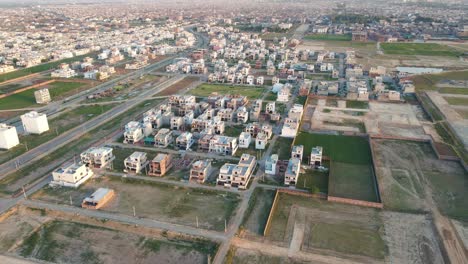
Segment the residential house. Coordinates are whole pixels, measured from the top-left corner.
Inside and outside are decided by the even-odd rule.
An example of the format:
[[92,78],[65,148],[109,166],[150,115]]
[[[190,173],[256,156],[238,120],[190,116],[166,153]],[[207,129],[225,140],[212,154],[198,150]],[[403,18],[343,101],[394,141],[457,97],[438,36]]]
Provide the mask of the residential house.
[[267,158],[265,162],[265,173],[271,175],[276,175],[277,171],[276,169],[278,161],[278,159],[279,159],[277,154],[273,154]]
[[285,86],[278,91],[277,97],[277,101],[280,102],[288,102],[289,100],[290,95],[290,91],[289,87]]
[[215,153],[223,155],[234,155],[238,148],[237,139],[238,138],[232,137],[215,135],[210,141],[209,145],[209,149],[208,152],[213,153]]
[[300,160],[304,159],[303,158],[303,154],[304,146],[302,145],[297,145],[292,147],[292,153],[291,157],[294,158],[298,158]]
[[192,165],[190,172],[190,176],[189,180],[191,181],[195,181],[199,183],[204,183],[210,175],[213,169],[212,168],[211,161],[209,160],[199,160],[195,162]]
[[245,149],[249,148],[251,141],[252,141],[252,137],[250,133],[246,132],[242,132],[239,137],[239,148],[243,148]]
[[267,144],[268,144],[268,135],[265,133],[261,132],[257,134],[255,141],[255,148],[259,150],[263,150],[265,149]]
[[124,172],[127,172],[139,174],[141,170],[145,169],[148,164],[147,155],[145,152],[140,152],[136,151],[138,152],[134,152],[128,157],[124,160]]
[[94,192],[91,196],[85,198],[81,204],[82,208],[90,209],[94,209],[96,210],[102,207],[114,197],[115,195],[114,191],[112,189],[104,188],[99,188],[98,190]]
[[139,142],[144,139],[144,136],[142,127],[140,123],[136,121],[132,121],[125,125],[124,138],[123,143],[128,144],[134,144]]
[[194,142],[193,136],[192,133],[188,132],[184,132],[176,138],[176,149],[181,150],[189,150],[193,144]]
[[32,111],[22,115],[20,116],[24,130],[26,133],[35,134],[41,134],[49,130],[49,127],[47,118],[46,114],[42,113],[39,113],[35,111]]
[[284,184],[287,185],[296,185],[297,180],[300,172],[300,168],[301,160],[297,158],[291,158],[289,160],[285,174]]
[[321,146],[317,146],[312,148],[310,156],[310,165],[315,167],[317,166],[321,166],[322,162],[323,149]]
[[220,169],[220,171],[217,180],[217,185],[223,185],[226,187],[236,187],[240,189],[246,189],[249,182],[252,174],[255,169],[256,165],[256,157],[248,154],[243,154],[240,159],[239,163],[237,165],[228,163],[224,164]]
[[11,126],[4,123],[0,123],[0,149],[10,149],[18,145],[19,144],[19,140],[16,128],[15,126]]
[[68,163],[53,171],[52,174],[53,179],[50,183],[51,186],[61,186],[72,187],[77,188],[91,177],[93,176],[93,171],[88,167],[84,164],[80,163],[76,164],[77,163]]
[[159,147],[164,148],[168,147],[173,141],[172,131],[166,128],[163,128],[159,130],[155,136],[154,140],[155,144],[155,147]]
[[101,169],[102,168],[111,167],[112,163],[115,158],[113,154],[113,149],[108,147],[92,147],[80,154],[81,162],[85,164],[89,167]]
[[149,167],[149,169],[147,173],[147,175],[154,176],[164,176],[170,169],[173,165],[172,160],[172,155],[170,154],[166,154],[160,153],[156,155],[156,157],[150,162]]

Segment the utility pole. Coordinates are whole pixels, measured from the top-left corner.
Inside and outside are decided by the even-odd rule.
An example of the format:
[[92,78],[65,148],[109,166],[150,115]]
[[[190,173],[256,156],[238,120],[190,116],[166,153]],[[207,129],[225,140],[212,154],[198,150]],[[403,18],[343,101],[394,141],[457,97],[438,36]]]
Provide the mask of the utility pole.
[[24,185],[22,187],[24,198],[27,199],[27,196],[26,191]]
[[136,213],[135,206],[133,206],[133,216],[136,217]]
[[196,225],[198,229],[199,227],[198,216],[196,216]]
[[70,194],[70,205],[72,206],[73,205],[72,196]]
[[57,137],[59,135],[57,126],[55,129]]
[[225,227],[224,230],[226,234],[227,231],[227,221],[225,217]]

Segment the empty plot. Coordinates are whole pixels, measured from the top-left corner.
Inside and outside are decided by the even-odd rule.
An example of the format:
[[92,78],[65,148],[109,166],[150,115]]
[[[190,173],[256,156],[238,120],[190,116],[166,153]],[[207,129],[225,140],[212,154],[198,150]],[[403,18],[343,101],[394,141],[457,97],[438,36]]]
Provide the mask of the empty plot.
[[207,97],[214,94],[227,95],[226,94],[247,96],[250,99],[257,99],[262,95],[265,90],[263,87],[247,86],[239,86],[215,84],[203,84],[193,89],[189,93],[193,95],[203,97]]
[[242,226],[249,232],[256,234],[263,235],[265,227],[273,202],[275,194],[275,191],[271,190],[267,190],[262,188],[256,188],[253,193],[249,202],[249,206],[244,216],[243,222]]
[[461,97],[444,97],[445,100],[451,105],[457,105],[468,106],[468,98]]
[[362,256],[363,258],[380,259],[384,258],[386,254],[385,244],[382,239],[383,225],[378,214],[379,210],[374,209],[328,202],[324,200],[296,196],[284,193],[280,193],[276,208],[272,217],[271,227],[267,236],[268,239],[284,245],[289,245],[295,225],[300,224],[304,226],[303,235],[302,250],[314,252],[318,250],[327,250],[327,255],[331,254],[353,259],[357,256]]
[[360,200],[374,202],[378,202],[379,200],[375,185],[373,172],[371,166],[337,162],[332,162],[330,168],[330,178],[329,195],[339,197]]
[[116,197],[107,205],[101,210],[129,215],[133,215],[133,207],[135,207],[136,214],[141,217],[153,219],[192,226],[196,226],[196,218],[198,217],[200,228],[219,230],[224,230],[224,220],[229,220],[239,201],[238,195],[230,193],[172,186],[148,181],[128,179],[117,177],[107,177],[89,181],[84,185],[77,189],[63,188],[53,188],[47,187],[34,194],[34,198],[50,202],[64,203],[68,204],[71,195],[74,205],[79,206],[82,200],[100,187],[104,187],[114,189],[116,193]]
[[381,46],[385,53],[385,54],[398,55],[414,55],[435,56],[459,56],[461,53],[458,51],[445,45],[438,44],[434,43],[381,43]]

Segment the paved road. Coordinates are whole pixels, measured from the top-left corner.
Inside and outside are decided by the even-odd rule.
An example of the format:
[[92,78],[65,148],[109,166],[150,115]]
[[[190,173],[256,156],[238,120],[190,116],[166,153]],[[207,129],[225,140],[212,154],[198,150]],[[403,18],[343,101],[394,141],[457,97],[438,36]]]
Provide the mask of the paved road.
[[1,179],[5,177],[16,169],[17,161],[21,167],[45,156],[51,152],[84,135],[87,131],[91,130],[127,111],[141,102],[149,98],[156,93],[161,91],[184,78],[180,76],[178,76],[161,83],[154,87],[146,90],[141,93],[136,97],[128,101],[113,108],[107,112],[62,134],[47,142],[33,149],[32,149],[16,158],[0,165],[0,171],[2,171]]
[[135,217],[119,214],[105,212],[98,210],[90,210],[77,207],[63,205],[53,204],[35,200],[23,200],[22,204],[26,206],[37,208],[59,211],[66,213],[76,214],[99,219],[108,219],[114,221],[137,225],[164,230],[168,230],[206,238],[220,242],[225,240],[226,238],[225,234],[220,232],[202,229],[191,227],[144,218]]

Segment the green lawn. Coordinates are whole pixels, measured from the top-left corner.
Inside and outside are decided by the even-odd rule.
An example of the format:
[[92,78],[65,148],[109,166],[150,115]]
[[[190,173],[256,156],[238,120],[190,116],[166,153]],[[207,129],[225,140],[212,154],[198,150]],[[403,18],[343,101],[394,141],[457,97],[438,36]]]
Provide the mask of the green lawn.
[[85,85],[84,83],[76,82],[62,82],[58,81],[48,85],[51,97],[54,99],[57,97],[68,94],[68,93]]
[[239,135],[243,132],[244,126],[240,125],[234,125],[230,126],[227,126],[223,134],[226,136],[235,137],[239,137]]
[[468,95],[468,88],[457,88],[447,87],[443,87],[438,89],[438,92],[444,94],[455,94]]
[[396,55],[413,55],[436,56],[448,56],[455,57],[461,55],[461,52],[458,51],[445,45],[438,44],[434,43],[382,43],[381,47],[384,51],[385,54]]
[[278,137],[275,143],[275,145],[273,149],[273,154],[278,154],[279,158],[279,160],[288,160],[291,156],[291,151],[293,139],[290,138]]
[[310,34],[312,35],[308,35],[304,36],[304,39],[307,40],[318,40],[337,41],[350,41],[352,40],[352,36],[349,34],[340,34],[342,35],[334,34]]
[[458,97],[444,97],[445,100],[451,105],[463,105],[468,106],[468,98]]
[[[304,172],[300,174],[297,181],[296,188],[300,189],[304,189],[312,192],[313,193],[322,193],[327,194],[328,192],[329,177],[328,172],[323,172],[316,170],[309,169]],[[328,167],[330,166],[325,166]]]
[[300,132],[296,138],[295,145],[304,145],[304,161],[306,162],[313,146],[323,146],[323,155],[331,157],[332,161],[356,164],[367,165],[371,164],[371,154],[369,144],[366,138],[362,137],[346,136],[319,134]]
[[[36,102],[34,95],[35,89],[30,89],[25,91],[5,97],[5,98],[0,99],[0,110],[15,109],[33,107],[37,107],[39,106]],[[85,85],[83,83],[69,82],[55,82],[48,85],[50,86],[50,94],[53,100]]]
[[337,162],[332,162],[330,170],[330,178],[329,195],[339,197],[360,200],[374,202],[378,202],[378,198],[377,191],[374,184],[375,179],[371,165],[361,165]]
[[468,70],[463,70],[465,71],[452,71],[435,74],[431,74],[417,75],[412,77],[415,86],[418,91],[425,90],[437,90],[436,84],[440,82],[440,81],[445,80],[468,80]]
[[313,231],[310,241],[312,247],[334,250],[345,253],[363,255],[367,255],[375,258],[382,259],[385,257],[385,243],[377,230],[367,229],[360,227],[356,227],[350,224],[340,223],[341,224],[325,223],[313,223],[312,226]]
[[213,94],[213,93],[217,93],[222,95],[233,94],[231,95],[237,94],[241,95],[246,96],[250,99],[258,99],[263,93],[265,89],[253,86],[234,86],[230,85],[212,84],[202,84],[194,89],[190,91],[190,94],[201,97],[207,97]]
[[30,74],[42,72],[48,70],[54,69],[55,68],[62,63],[68,63],[81,60],[85,57],[90,56],[90,54],[85,54],[87,55],[76,56],[76,57],[64,59],[62,60],[45,63],[35,66],[15,71],[3,74],[0,75],[0,82],[3,82],[8,80],[17,78],[25,76]]
[[369,107],[369,103],[366,101],[360,101],[352,100],[354,101],[349,100],[345,102],[347,103],[346,104],[347,108],[364,109],[368,109]]
[[268,94],[266,95],[264,100],[269,101],[276,101],[277,97],[277,94],[273,92],[269,91],[271,92],[266,93]]

